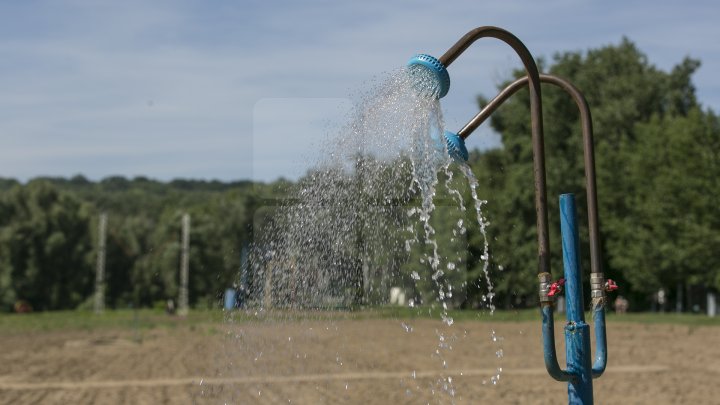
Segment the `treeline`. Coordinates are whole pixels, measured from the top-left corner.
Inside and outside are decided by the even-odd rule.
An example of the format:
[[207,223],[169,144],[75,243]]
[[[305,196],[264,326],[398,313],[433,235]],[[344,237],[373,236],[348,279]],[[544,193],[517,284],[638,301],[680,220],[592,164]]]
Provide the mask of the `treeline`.
[[[404,287],[406,296],[429,304],[442,288],[446,304],[456,307],[482,307],[491,299],[501,308],[533,306],[537,299],[537,251],[528,92],[521,91],[495,113],[490,123],[503,139],[501,148],[472,152],[470,159],[488,224],[490,290],[486,284],[483,258],[485,241],[478,227],[467,181],[456,170],[442,173],[431,223],[443,264],[453,263],[440,277],[429,273],[433,245],[423,242],[424,225],[408,221],[408,212],[419,206],[418,195],[399,185],[398,197],[388,198],[386,188],[362,187],[363,181],[383,182],[383,167],[375,174],[358,169],[341,180],[347,184],[343,201],[326,201],[356,212],[358,220],[344,218],[352,232],[342,244],[331,231],[344,227],[345,221],[331,224],[322,238],[316,235],[297,245],[296,258],[280,260],[267,255],[274,249],[267,240],[253,249],[254,233],[267,225],[282,230],[283,223],[272,223],[271,214],[279,203],[313,180],[312,173],[295,183],[284,181],[266,184],[243,181],[232,183],[180,180],[165,183],[143,178],[111,177],[95,183],[79,176],[70,179],[40,178],[22,184],[10,179],[0,179],[0,310],[7,311],[22,299],[38,310],[90,307],[94,288],[98,216],[108,213],[106,303],[109,307],[150,306],[178,297],[181,218],[187,212],[192,218],[190,253],[190,305],[216,306],[225,287],[247,283],[248,301],[300,299],[302,283],[316,285],[312,291],[336,291],[341,284],[351,304],[386,303],[392,286]],[[676,297],[687,303],[693,286],[717,291],[720,286],[720,119],[698,103],[692,78],[700,62],[687,58],[667,72],[654,67],[630,41],[585,52],[556,54],[551,63],[540,61],[541,70],[566,78],[583,91],[591,107],[594,122],[602,256],[605,275],[619,282],[620,293],[630,298],[633,309],[657,307],[657,292],[663,289],[666,309]],[[558,279],[562,273],[557,196],[570,191],[577,196],[584,270],[589,271],[582,145],[578,110],[566,93],[544,84],[543,99],[553,273]],[[301,250],[316,243],[326,257],[304,258]],[[269,283],[287,284],[282,293],[269,298]],[[308,278],[310,259],[322,264],[322,272]],[[323,231],[322,222],[308,225],[307,230]],[[396,210],[376,209],[392,200]],[[251,257],[242,277],[244,251]],[[393,226],[406,229],[406,233],[392,231]],[[302,236],[302,226],[293,232]]]
[[[567,52],[556,55],[551,64],[541,63],[544,71],[566,78],[584,93],[591,108],[594,126],[601,241],[605,276],[620,281],[620,293],[631,298],[631,308],[648,308],[671,304],[704,304],[704,297],[692,297],[693,287],[712,290],[720,289],[720,121],[714,112],[703,108],[698,101],[691,76],[701,66],[699,61],[687,58],[666,72],[654,67],[632,42],[624,38],[620,44],[583,52]],[[502,137],[503,148],[472,153],[471,164],[480,179],[481,193],[488,196],[493,239],[492,249],[496,263],[503,264],[500,289],[513,292],[515,298],[531,296],[535,287],[534,267],[536,255],[532,168],[528,93],[521,91],[492,117],[492,126]],[[548,195],[550,214],[553,274],[562,275],[557,197],[562,193],[575,193],[578,201],[583,255],[588,254],[582,145],[578,111],[571,99],[562,90],[543,84],[542,95],[544,113]],[[583,269],[590,270],[586,259]]]
[[242,248],[250,243],[254,214],[262,212],[264,201],[273,197],[288,184],[282,180],[269,185],[245,181],[230,183],[180,180],[164,183],[140,177],[131,180],[120,177],[112,177],[93,183],[80,175],[71,179],[53,178],[38,178],[23,184],[7,179],[0,180],[0,307],[9,311],[17,301],[26,301],[36,310],[66,309],[90,306],[94,288],[97,251],[97,223],[100,213],[108,214],[106,257],[106,302],[109,307],[150,306],[165,300],[177,298],[181,218],[185,212],[192,217],[190,266],[193,270],[190,275],[190,305],[208,306],[217,301],[219,292],[236,280],[239,273]]

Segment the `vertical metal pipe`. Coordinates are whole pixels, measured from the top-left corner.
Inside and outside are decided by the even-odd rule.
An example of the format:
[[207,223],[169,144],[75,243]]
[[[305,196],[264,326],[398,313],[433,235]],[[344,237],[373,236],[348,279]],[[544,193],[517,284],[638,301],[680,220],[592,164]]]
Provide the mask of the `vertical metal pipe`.
[[583,307],[582,275],[580,271],[579,252],[579,238],[578,234],[575,198],[573,194],[561,194],[560,199],[561,229],[562,241],[563,260],[567,305],[567,318],[569,322],[585,322]]
[[577,377],[568,383],[569,404],[593,404],[592,374],[589,325],[585,324],[582,284],[582,275],[580,270],[579,253],[579,240],[576,215],[575,199],[573,194],[562,194],[560,200],[562,245],[567,307],[567,323],[565,328],[566,350],[566,357],[569,372]]
[[593,318],[595,333],[595,342],[596,346],[595,357],[592,369],[592,374],[593,378],[598,378],[604,373],[607,363],[607,342],[606,331],[605,308],[604,306],[595,306],[593,309]]
[[[591,271],[591,280],[593,307],[593,319],[595,327],[596,347],[595,362],[593,366],[593,375],[595,379],[604,373],[607,362],[607,345],[605,319],[605,281],[601,266],[601,257],[598,214],[597,209],[597,197],[592,120],[589,107],[583,94],[571,83],[557,76],[540,74],[540,82],[552,84],[559,87],[572,97],[578,108],[580,115],[583,140],[583,147],[586,184]],[[527,85],[528,80],[527,76],[518,79],[505,88],[459,131],[458,135],[466,138],[488,118],[508,99],[514,94]],[[550,279],[545,281],[549,288]]]
[[[601,262],[602,262],[600,246],[598,213],[597,208],[597,194],[595,164],[594,139],[591,113],[587,102],[584,96],[573,84],[559,77],[552,75],[540,74],[540,81],[554,85],[562,89],[573,98],[579,110],[582,130],[587,203],[591,269],[591,273],[602,273]],[[504,89],[494,98],[474,117],[462,128],[456,133],[465,139],[486,120],[508,99],[518,91],[526,86],[529,80],[527,76],[515,80]]]
[[107,213],[101,213],[99,217],[98,228],[98,248],[96,266],[95,294],[94,299],[94,312],[98,314],[104,312],[105,294],[105,274],[106,252],[106,237]]
[[538,274],[550,273],[549,237],[548,224],[545,159],[541,97],[541,86],[538,69],[532,55],[527,48],[515,35],[501,28],[490,26],[483,26],[472,30],[465,35],[444,54],[439,60],[446,68],[463,52],[473,43],[477,40],[484,37],[492,37],[502,40],[513,48],[520,58],[526,70],[529,80],[532,142],[533,152],[533,166],[535,189],[535,196],[538,248]]
[[190,214],[184,214],[182,218],[182,250],[181,261],[180,284],[178,314],[184,316],[188,314],[189,304],[188,284],[189,282],[189,245],[190,223]]

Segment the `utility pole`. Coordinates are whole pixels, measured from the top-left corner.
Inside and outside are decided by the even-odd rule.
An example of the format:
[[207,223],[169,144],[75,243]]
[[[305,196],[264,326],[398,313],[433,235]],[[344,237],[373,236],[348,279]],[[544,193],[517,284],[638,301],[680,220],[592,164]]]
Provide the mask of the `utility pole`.
[[94,311],[97,315],[104,311],[105,291],[104,285],[105,269],[106,241],[106,237],[107,213],[101,213],[99,217],[98,228],[98,248],[96,266],[95,294],[94,299]]
[[[267,310],[271,310],[273,303],[272,293],[273,281],[273,270],[276,263],[275,259],[273,258],[265,263],[265,282],[263,290],[263,307]],[[273,255],[274,257],[274,252],[271,252]]]
[[186,316],[188,313],[188,291],[189,269],[189,245],[190,223],[190,215],[186,213],[182,218],[182,250],[181,259],[180,280],[180,284],[178,312],[179,316]]

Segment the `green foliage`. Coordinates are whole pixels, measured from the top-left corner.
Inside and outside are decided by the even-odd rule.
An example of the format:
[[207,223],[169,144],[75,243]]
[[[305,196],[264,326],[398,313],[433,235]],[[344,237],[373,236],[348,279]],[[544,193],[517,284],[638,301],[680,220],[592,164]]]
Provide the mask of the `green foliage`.
[[6,179],[0,184],[0,241],[0,311],[11,310],[16,301],[26,301],[35,310],[70,309],[89,305],[94,290],[97,241],[97,218],[102,211],[108,214],[106,253],[106,302],[111,308],[150,307],[156,302],[176,298],[178,294],[180,249],[180,218],[185,212],[191,215],[190,304],[202,307],[217,305],[219,293],[236,281],[239,272],[241,248],[251,242],[253,217],[260,204],[258,195],[277,196],[276,184],[266,185],[247,182],[227,183],[177,180],[170,183],[163,183],[140,177],[130,180],[120,177],[112,177],[99,182],[91,182],[80,175],[69,180],[54,178],[36,179],[24,185]]
[[[271,184],[183,180],[164,183],[145,178],[110,177],[96,183],[83,177],[37,179],[25,184],[0,177],[0,311],[9,311],[18,300],[27,301],[35,310],[70,309],[89,305],[94,288],[98,214],[107,213],[106,303],[112,308],[146,307],[178,297],[181,218],[187,212],[191,215],[190,304],[196,307],[216,306],[224,289],[239,282],[242,248],[262,238],[260,230],[282,228],[282,217],[272,214],[294,203],[286,197],[311,182],[335,181],[347,191],[340,196],[318,196],[317,202],[329,205],[316,215],[327,215],[328,225],[343,209],[357,214],[348,231],[335,236],[318,216],[313,240],[293,248],[322,250],[333,263],[303,263],[291,257],[273,265],[282,271],[303,265],[308,284],[317,281],[306,273],[314,266],[344,273],[325,283],[355,304],[375,305],[387,303],[390,287],[400,286],[414,302],[431,307],[440,301],[451,308],[482,308],[490,291],[484,280],[483,239],[466,179],[454,168],[441,173],[430,223],[444,273],[435,277],[429,262],[436,245],[426,242],[424,225],[418,224],[419,192],[409,189],[409,161],[378,163],[370,156],[358,156],[353,173],[309,173],[296,184],[282,180]],[[606,276],[619,280],[623,294],[634,298],[633,307],[661,287],[672,293],[678,284],[720,287],[720,118],[699,106],[691,79],[700,62],[687,58],[668,72],[659,70],[626,38],[618,44],[584,52],[558,53],[551,64],[541,63],[553,74],[566,78],[585,94],[593,113],[603,266]],[[485,217],[489,219],[490,273],[499,308],[526,307],[536,300],[537,245],[528,93],[521,90],[492,116],[492,127],[502,135],[502,148],[472,152],[469,163],[478,179]],[[551,85],[542,85],[552,266],[556,278],[562,273],[557,195],[572,192],[577,196],[584,269],[589,268],[582,145],[578,110],[568,95]],[[262,259],[248,279],[250,290],[263,291]],[[286,288],[294,294],[292,275]],[[439,288],[454,295],[439,297]]]
[[716,115],[693,108],[684,115],[655,116],[647,122],[637,124],[638,140],[634,154],[628,157],[627,168],[631,177],[638,179],[633,192],[629,199],[628,212],[622,224],[614,223],[615,240],[608,240],[608,247],[624,251],[623,255],[614,255],[612,264],[623,271],[626,277],[639,292],[650,292],[658,288],[674,286],[679,283],[720,287],[720,256],[720,208],[718,194],[720,187],[720,124]]
[[[700,110],[691,77],[700,63],[687,58],[669,72],[660,71],[626,38],[620,44],[583,52],[557,54],[548,71],[572,82],[586,96],[593,115],[603,265],[606,276],[620,279],[624,294],[638,293],[637,300],[660,288],[673,289],[677,283],[700,284],[719,286],[720,263],[718,257],[720,232],[718,197],[720,169],[720,127],[714,113]],[[482,194],[490,196],[489,216],[493,224],[493,258],[506,269],[500,274],[500,290],[517,298],[533,296],[535,287],[534,268],[537,259],[528,94],[522,90],[493,116],[492,127],[502,135],[502,149],[472,153],[471,164],[480,180]],[[557,278],[561,272],[557,196],[562,193],[574,193],[578,199],[582,253],[588,254],[582,145],[577,108],[566,94],[552,85],[543,84],[543,105],[553,270]],[[505,295],[505,303],[513,300]],[[586,258],[583,268],[589,269]],[[518,70],[514,76],[525,75]]]
[[91,247],[88,229],[90,221],[90,207],[72,194],[59,190],[44,180],[30,182],[26,187],[16,186],[0,198],[2,229],[0,236],[0,304],[8,308],[18,299],[26,300],[36,309],[58,309],[75,307],[87,297],[93,285]]

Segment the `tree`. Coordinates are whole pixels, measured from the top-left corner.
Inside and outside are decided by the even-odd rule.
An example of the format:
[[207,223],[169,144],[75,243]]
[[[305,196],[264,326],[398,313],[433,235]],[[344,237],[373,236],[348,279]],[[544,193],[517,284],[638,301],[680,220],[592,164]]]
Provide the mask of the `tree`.
[[694,108],[681,115],[656,116],[647,122],[637,125],[638,140],[634,149],[635,153],[628,156],[627,167],[631,178],[636,179],[634,192],[628,196],[628,212],[622,225],[614,227],[615,239],[608,241],[609,248],[619,253],[612,256],[612,266],[622,270],[635,289],[644,293],[648,293],[682,284],[720,287],[720,258],[717,254],[720,250],[720,199],[717,194],[720,189],[720,122],[715,114]]
[[26,187],[16,186],[2,198],[3,225],[0,234],[0,298],[4,307],[10,305],[17,299],[27,300],[34,308],[44,310],[51,309],[72,308],[84,301],[91,294],[94,280],[92,245],[89,237],[90,207],[69,193],[61,191],[44,181],[32,181]]
[[[556,55],[548,71],[571,81],[585,94],[592,111],[595,133],[599,208],[605,275],[626,281],[625,288],[645,292],[648,286],[672,282],[669,277],[655,277],[660,268],[644,264],[654,276],[638,276],[637,268],[648,255],[673,239],[668,232],[664,237],[652,231],[662,222],[646,203],[660,197],[657,190],[683,186],[686,176],[693,178],[708,191],[716,184],[704,174],[717,160],[707,158],[688,167],[687,156],[699,153],[700,148],[692,139],[701,135],[712,140],[718,130],[713,115],[699,110],[691,77],[700,62],[687,58],[668,73],[656,69],[629,40],[623,39],[619,44],[585,52],[569,52]],[[480,181],[482,193],[491,197],[488,208],[492,222],[493,258],[506,269],[500,275],[500,286],[505,294],[534,297],[535,288],[536,239],[528,94],[521,91],[496,112],[491,121],[493,128],[501,134],[503,148],[472,154],[472,165]],[[560,277],[561,271],[557,196],[561,193],[573,192],[578,200],[582,252],[588,253],[582,148],[577,109],[565,93],[543,84],[543,101],[547,166],[548,200],[551,229],[551,256],[554,276]],[[663,177],[651,172],[659,157],[653,154],[670,140],[684,146]],[[687,254],[692,251],[690,241],[717,230],[717,226],[703,214],[707,224],[687,226]],[[683,201],[666,197],[662,215],[676,216],[686,208]],[[688,260],[673,260],[677,277],[685,277],[699,270],[691,270]],[[628,219],[637,215],[642,209],[647,227]],[[714,238],[704,238],[700,250],[712,250]],[[697,123],[695,132],[679,128],[691,122]],[[672,135],[661,128],[669,125],[674,131]],[[645,279],[658,281],[645,285]],[[525,73],[516,71],[514,77]]]

